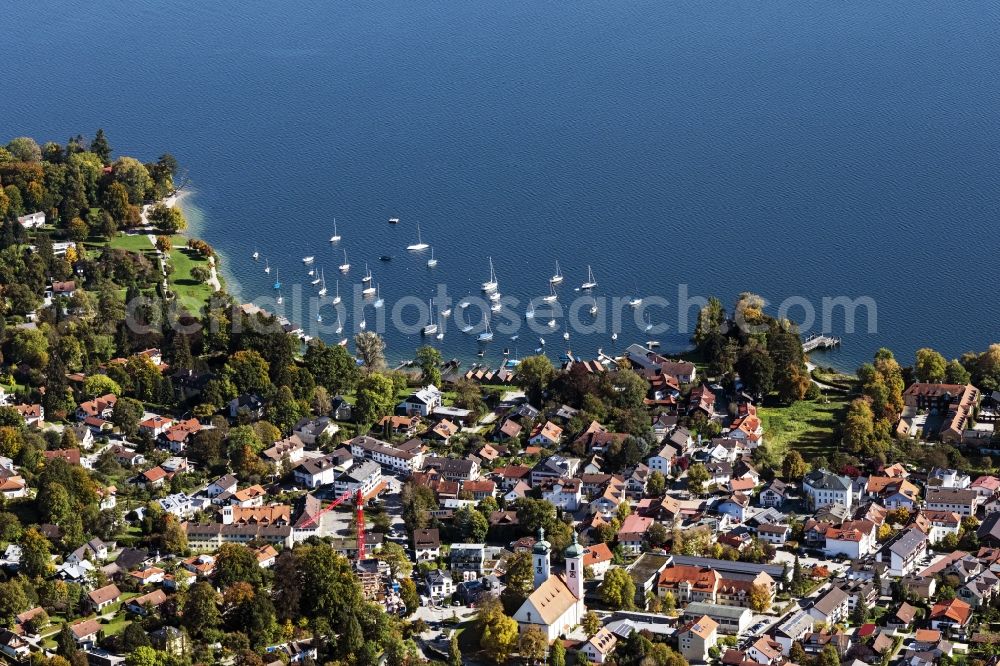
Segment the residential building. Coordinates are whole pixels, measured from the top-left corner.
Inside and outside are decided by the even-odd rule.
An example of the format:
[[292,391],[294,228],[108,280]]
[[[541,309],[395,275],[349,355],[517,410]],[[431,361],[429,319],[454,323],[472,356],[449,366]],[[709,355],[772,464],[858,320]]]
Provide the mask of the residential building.
[[424,462],[423,466],[425,470],[436,470],[439,475],[443,478],[450,481],[469,481],[474,480],[479,477],[480,471],[478,462],[470,459],[458,459],[430,456]]
[[414,449],[405,451],[386,442],[367,436],[359,436],[347,442],[354,458],[371,460],[394,472],[401,473],[405,475],[418,470],[424,465],[424,452],[420,449]]
[[435,528],[426,528],[413,531],[413,538],[415,558],[418,563],[423,561],[436,560],[440,555],[440,542],[439,529]]
[[829,559],[838,555],[844,555],[854,560],[859,559],[874,552],[877,546],[877,529],[875,524],[868,520],[856,520],[852,521],[846,521],[839,527],[829,529],[826,533],[824,553]]
[[843,590],[837,587],[833,587],[820,597],[806,612],[816,621],[824,623],[828,626],[832,626],[845,620],[849,613],[849,595]]
[[293,428],[293,436],[297,436],[305,445],[315,445],[321,437],[335,435],[339,430],[339,426],[334,423],[328,416],[321,416],[317,418],[304,418],[299,420]]
[[705,615],[697,619],[689,621],[679,628],[677,632],[678,647],[682,656],[690,662],[709,662],[709,650],[716,646],[718,635],[718,625],[710,616]]
[[787,497],[787,486],[782,480],[774,479],[761,492],[758,499],[760,506],[778,508],[783,504]]
[[91,591],[87,595],[89,604],[95,612],[100,613],[108,606],[119,600],[121,593],[116,585],[111,584]]
[[718,634],[741,635],[749,628],[753,615],[749,608],[743,607],[727,606],[703,602],[692,602],[685,607],[682,616],[683,622],[689,622],[707,616],[716,622]]
[[975,515],[981,500],[979,493],[972,489],[927,487],[925,494],[925,507],[930,510],[954,512],[963,517]]
[[354,493],[360,490],[363,496],[367,496],[375,491],[382,482],[381,465],[371,460],[353,466],[338,477],[335,482],[335,492],[339,494],[350,492]]
[[576,477],[571,479],[546,479],[541,483],[542,498],[550,502],[555,506],[564,510],[574,512],[579,509],[582,496],[582,481]]
[[834,474],[820,468],[808,474],[803,478],[803,491],[812,509],[819,509],[832,504],[841,504],[850,510],[853,500],[852,483],[850,478]]
[[927,549],[927,537],[921,530],[915,527],[911,527],[895,536],[892,540],[883,545],[876,556],[877,560],[887,565],[889,576],[900,577],[915,573],[919,562],[925,556]]
[[812,632],[815,620],[812,615],[804,610],[796,610],[775,627],[772,635],[775,641],[781,645],[781,653],[787,657],[793,644],[798,641],[803,641],[806,635]]
[[442,406],[442,394],[440,390],[433,385],[428,385],[407,397],[399,406],[400,410],[409,415],[418,414],[423,417],[427,417],[438,407]]
[[972,608],[968,603],[960,599],[956,598],[946,601],[939,601],[933,606],[929,617],[932,629],[943,630],[948,630],[960,635],[964,632],[972,616]]
[[606,662],[611,654],[614,650],[618,640],[616,635],[611,632],[607,627],[602,627],[596,634],[588,639],[578,650],[586,655],[589,663],[602,664]]

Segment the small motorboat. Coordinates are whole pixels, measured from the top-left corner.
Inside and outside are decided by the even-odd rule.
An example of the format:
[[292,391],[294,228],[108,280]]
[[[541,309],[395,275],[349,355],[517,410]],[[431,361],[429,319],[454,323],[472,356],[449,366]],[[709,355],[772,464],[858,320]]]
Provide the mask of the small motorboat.
[[570,334],[567,330],[567,332],[564,332],[563,336],[564,340],[567,340],[567,342],[570,338]]
[[390,223],[388,224],[397,224],[400,222],[399,218],[389,218],[388,222]]
[[611,337],[612,341],[617,341],[618,337],[618,333],[616,332],[614,333],[613,333]]
[[546,344],[545,339],[541,337],[539,339],[540,344],[543,346]]
[[314,260],[314,256],[304,256],[302,260],[303,263],[308,265],[309,264],[313,263]]
[[268,275],[271,271],[271,267],[270,267],[267,259],[265,259],[265,267],[264,272]]
[[452,314],[452,310],[450,307],[441,311],[441,313],[440,313],[442,317],[448,317]]
[[631,298],[628,302],[629,306],[634,308],[639,306],[642,302],[642,298],[637,296]]
[[390,261],[394,258],[393,257],[392,255],[381,255],[380,258],[381,261],[386,262]]
[[259,259],[259,252],[256,250],[255,250],[252,255],[253,260],[255,260],[255,261]]
[[550,319],[550,320],[548,323],[549,328],[554,328],[556,327],[556,323],[555,319]]
[[500,312],[502,309],[503,305],[499,301],[491,304],[490,309],[491,312]]

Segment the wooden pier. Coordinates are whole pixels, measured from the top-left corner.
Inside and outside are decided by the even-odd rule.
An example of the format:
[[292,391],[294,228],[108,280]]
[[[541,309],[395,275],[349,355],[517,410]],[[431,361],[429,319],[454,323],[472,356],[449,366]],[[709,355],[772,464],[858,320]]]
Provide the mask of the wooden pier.
[[806,338],[803,342],[803,352],[808,353],[817,349],[826,349],[836,347],[840,345],[841,339],[830,336],[813,334]]

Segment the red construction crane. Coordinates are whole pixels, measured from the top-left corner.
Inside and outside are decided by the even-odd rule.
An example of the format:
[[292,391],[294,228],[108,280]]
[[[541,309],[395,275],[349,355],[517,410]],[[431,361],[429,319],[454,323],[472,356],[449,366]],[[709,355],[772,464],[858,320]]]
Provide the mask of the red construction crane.
[[357,544],[358,560],[364,560],[366,556],[365,549],[365,530],[364,507],[364,497],[360,488],[355,491],[348,491],[338,497],[325,507],[315,514],[309,517],[298,526],[301,528],[305,528],[315,524],[322,515],[338,506],[353,496],[356,502]]

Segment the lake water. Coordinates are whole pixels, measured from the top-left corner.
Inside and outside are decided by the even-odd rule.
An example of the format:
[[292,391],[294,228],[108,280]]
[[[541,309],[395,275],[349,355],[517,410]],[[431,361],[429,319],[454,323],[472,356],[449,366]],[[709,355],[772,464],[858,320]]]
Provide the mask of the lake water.
[[[404,295],[423,302],[444,282],[453,298],[478,294],[493,256],[502,293],[522,301],[545,294],[557,258],[566,276],[559,300],[568,304],[593,264],[600,296],[664,295],[672,306],[649,310],[650,324],[671,324],[669,333],[648,333],[627,314],[617,344],[606,333],[561,338],[563,328],[498,332],[484,359],[496,363],[504,346],[525,356],[545,337],[553,357],[570,347],[584,357],[654,337],[668,350],[685,346],[676,311],[678,283],[694,295],[717,295],[730,305],[741,290],[757,291],[776,304],[796,296],[820,310],[822,297],[870,297],[877,305],[877,332],[869,333],[862,309],[857,333],[844,334],[842,317],[832,323],[844,346],[814,358],[850,369],[885,345],[907,360],[925,344],[953,356],[998,340],[997,253],[1000,246],[1000,52],[996,38],[1000,5],[983,1],[703,1],[509,0],[330,2],[108,0],[98,4],[17,1],[4,4],[4,94],[0,104],[2,141],[19,134],[58,140],[104,127],[115,150],[149,159],[169,150],[186,167],[193,192],[186,205],[197,231],[222,252],[225,275],[244,300],[273,296],[272,279],[249,256],[255,249],[280,271],[286,306],[293,302],[291,285],[305,277],[300,257],[313,254],[332,284],[345,248],[353,269],[340,288],[346,297],[370,262],[388,309]],[[446,356],[473,358],[478,346],[451,321],[441,344]],[[387,329],[390,357],[408,358],[421,337]],[[407,253],[419,223],[440,264],[428,271],[425,253]],[[333,216],[344,240],[331,247]]]

